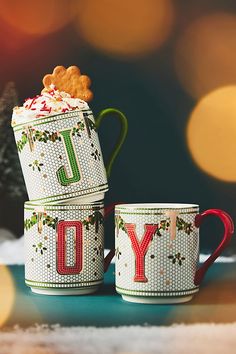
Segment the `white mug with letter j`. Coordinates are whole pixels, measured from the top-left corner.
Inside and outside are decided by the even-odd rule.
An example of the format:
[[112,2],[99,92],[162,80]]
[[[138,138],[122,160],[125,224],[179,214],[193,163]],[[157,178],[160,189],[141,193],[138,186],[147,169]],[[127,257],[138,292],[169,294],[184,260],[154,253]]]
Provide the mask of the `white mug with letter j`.
[[[194,294],[198,291],[202,278],[209,267],[222,252],[230,240],[234,231],[233,221],[227,213],[218,209],[210,209],[199,214],[199,206],[195,204],[155,203],[157,204],[124,204],[115,206],[115,211],[116,277],[116,290],[126,301],[142,303],[181,303],[191,300]],[[218,216],[224,225],[224,232],[223,239],[218,247],[202,266],[198,269],[199,247],[199,226],[208,215]]]
[[[109,177],[113,163],[125,139],[127,132],[127,120],[123,113],[111,107],[100,112],[96,122],[90,109],[83,109],[39,118],[19,124],[13,125],[14,133],[22,169],[30,201],[31,200],[37,201],[38,204],[51,203],[69,202],[74,199],[80,199],[80,203],[89,203],[104,198],[104,194],[108,189],[107,177]],[[112,115],[118,118],[121,124],[121,129],[118,140],[105,169],[97,131],[102,121]]]

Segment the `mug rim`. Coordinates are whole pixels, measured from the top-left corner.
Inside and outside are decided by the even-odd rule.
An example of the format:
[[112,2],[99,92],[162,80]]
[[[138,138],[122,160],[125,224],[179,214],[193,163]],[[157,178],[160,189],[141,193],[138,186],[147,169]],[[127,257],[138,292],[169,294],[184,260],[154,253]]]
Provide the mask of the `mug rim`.
[[85,112],[90,111],[93,115],[93,113],[90,107],[88,108],[80,108],[76,109],[66,112],[60,112],[50,115],[48,115],[38,118],[29,119],[23,122],[14,124],[11,123],[11,125],[13,129],[14,133],[15,131],[19,131],[24,128],[25,125],[30,124],[34,125],[35,126],[39,125],[44,124],[46,119],[48,119],[49,120],[45,123],[52,123],[50,122],[54,120],[56,121],[58,120],[58,116],[61,116],[61,119],[71,118],[77,115],[79,111],[80,112]]
[[190,208],[198,209],[200,205],[196,204],[184,203],[128,203],[126,204],[119,204],[115,206],[115,210],[157,210],[162,209],[160,210],[169,209],[192,209]]
[[80,203],[74,204],[57,203],[45,204],[39,204],[32,201],[26,201],[24,204],[24,209],[36,209],[39,211],[50,210],[55,209],[60,210],[64,209],[65,210],[69,210],[74,209],[79,210],[96,208],[101,207],[99,208],[104,208],[104,201],[102,200],[97,200],[99,201],[95,201],[88,203],[84,203],[78,204]]

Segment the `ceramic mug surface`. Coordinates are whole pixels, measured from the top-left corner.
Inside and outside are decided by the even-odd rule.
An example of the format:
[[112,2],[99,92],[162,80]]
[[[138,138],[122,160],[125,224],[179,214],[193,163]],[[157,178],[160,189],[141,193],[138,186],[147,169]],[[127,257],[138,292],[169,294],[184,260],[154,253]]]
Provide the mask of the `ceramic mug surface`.
[[[199,289],[199,285],[207,269],[220,254],[231,238],[233,231],[233,222],[228,214],[218,209],[211,209],[199,215],[199,206],[195,204],[170,204],[124,204],[115,206],[116,282],[116,290],[126,301],[145,303],[176,303],[189,301]],[[200,269],[198,269],[199,249],[199,227],[202,220],[209,215],[219,216],[225,227],[225,233],[221,244]]]
[[[14,126],[14,134],[28,194],[30,200],[36,201],[40,204],[60,202],[67,201],[74,198],[81,198],[81,202],[92,202],[99,199],[108,190],[107,175],[109,175],[114,159],[118,153],[125,138],[127,131],[127,122],[125,117],[120,111],[113,109],[107,109],[102,111],[99,116],[97,121],[95,122],[92,111],[88,110],[78,110],[52,116],[44,117],[19,125]],[[97,132],[97,128],[104,117],[113,114],[114,112],[121,122],[122,130],[114,151],[108,163],[107,172],[104,164]]]
[[24,235],[25,241],[25,283],[31,288],[33,292],[52,295],[88,294],[96,291],[103,281],[104,269],[104,208],[102,202],[80,205],[43,205],[39,206],[27,201],[25,207],[24,225],[25,229]]

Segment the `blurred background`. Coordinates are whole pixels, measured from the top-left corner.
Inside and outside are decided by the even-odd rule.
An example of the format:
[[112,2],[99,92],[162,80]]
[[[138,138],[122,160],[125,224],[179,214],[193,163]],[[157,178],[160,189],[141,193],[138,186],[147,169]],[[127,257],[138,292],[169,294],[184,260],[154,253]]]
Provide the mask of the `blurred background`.
[[[223,208],[235,219],[236,215],[236,18],[236,2],[232,0],[77,0],[44,0],[37,2],[26,0],[0,0],[0,164],[0,238],[19,237],[23,234],[23,204],[27,197],[22,177],[10,123],[13,106],[24,102],[24,98],[31,97],[41,92],[43,76],[58,65],[78,65],[82,73],[91,76],[94,98],[90,106],[96,116],[105,107],[114,107],[123,111],[129,120],[129,130],[127,139],[114,165],[110,181],[110,190],[106,196],[106,205],[115,202],[172,202],[199,203],[202,211],[208,208]],[[222,224],[213,218],[202,225],[201,238],[201,251],[210,252],[220,240],[223,231]],[[99,132],[105,160],[107,160],[119,133],[119,123],[113,118],[104,122]],[[113,222],[112,217],[106,224],[106,247],[113,247]],[[226,254],[235,253],[236,240],[233,240]]]

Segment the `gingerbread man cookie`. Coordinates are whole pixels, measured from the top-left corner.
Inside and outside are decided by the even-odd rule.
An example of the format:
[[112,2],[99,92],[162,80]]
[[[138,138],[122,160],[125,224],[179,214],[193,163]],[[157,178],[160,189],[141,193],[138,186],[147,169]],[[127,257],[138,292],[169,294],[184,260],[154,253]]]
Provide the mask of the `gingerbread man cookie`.
[[54,69],[52,74],[48,74],[43,77],[43,82],[45,89],[49,89],[51,84],[55,85],[56,88],[60,91],[64,91],[68,93],[72,96],[82,99],[87,102],[91,101],[93,97],[93,93],[89,88],[91,84],[91,81],[89,77],[85,75],[81,75],[80,69],[76,66],[71,66],[66,69],[66,68],[62,66],[58,66],[54,68]]

